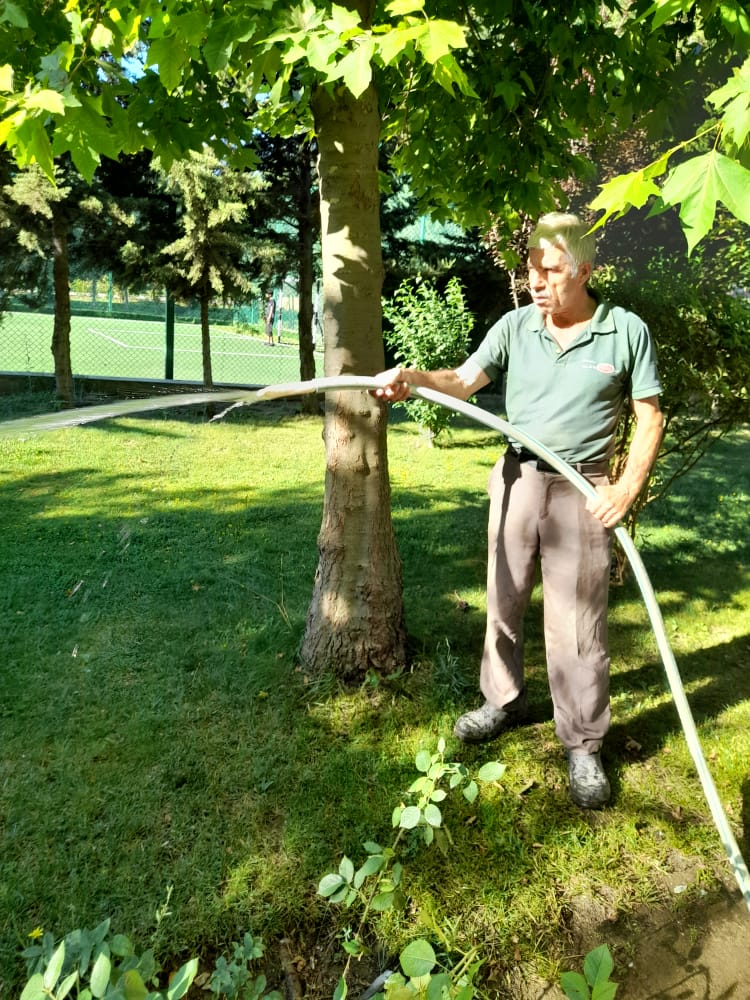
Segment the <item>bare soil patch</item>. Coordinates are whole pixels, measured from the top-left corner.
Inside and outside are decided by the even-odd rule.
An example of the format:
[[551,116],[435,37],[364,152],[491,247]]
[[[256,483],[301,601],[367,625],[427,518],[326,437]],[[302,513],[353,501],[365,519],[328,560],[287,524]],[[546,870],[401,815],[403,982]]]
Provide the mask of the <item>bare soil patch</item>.
[[[692,880],[694,873],[687,858],[675,864],[671,876],[674,905],[642,909],[638,916],[622,921],[608,908],[606,895],[596,899],[579,899],[573,902],[572,940],[581,957],[576,967],[580,971],[584,953],[600,944],[607,943],[616,959],[617,1000],[748,1000],[750,996],[750,909],[731,877],[717,890],[704,894]],[[507,996],[517,1000],[566,1000],[560,986],[523,975],[521,969]]]

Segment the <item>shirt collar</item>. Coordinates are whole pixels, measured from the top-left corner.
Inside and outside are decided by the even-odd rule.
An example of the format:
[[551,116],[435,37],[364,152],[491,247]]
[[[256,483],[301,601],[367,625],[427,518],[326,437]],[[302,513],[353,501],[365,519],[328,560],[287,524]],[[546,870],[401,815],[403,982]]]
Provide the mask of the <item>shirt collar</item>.
[[[601,294],[590,288],[589,293],[596,303],[596,308],[589,325],[590,331],[598,333],[610,333],[615,332],[615,325],[610,304],[599,295]],[[546,332],[544,316],[536,306],[530,305],[524,325],[529,332]]]

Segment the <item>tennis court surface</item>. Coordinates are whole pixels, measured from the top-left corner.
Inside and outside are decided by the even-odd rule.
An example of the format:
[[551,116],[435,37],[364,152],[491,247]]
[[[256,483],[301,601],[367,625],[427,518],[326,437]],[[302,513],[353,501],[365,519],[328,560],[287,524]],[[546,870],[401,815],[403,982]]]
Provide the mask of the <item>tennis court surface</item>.
[[[140,379],[161,379],[165,378],[166,340],[164,322],[159,320],[132,320],[109,317],[74,315],[71,320],[71,359],[74,376],[101,376]],[[258,385],[299,379],[299,351],[296,343],[279,342],[270,347],[263,338],[235,331],[229,326],[217,324],[210,331],[213,382]],[[0,320],[0,370],[17,372],[52,373],[54,368],[51,350],[53,315],[10,311]],[[174,341],[173,378],[177,380],[203,382],[201,334],[199,325],[177,322],[175,326]],[[322,374],[322,354],[316,353],[316,375]]]

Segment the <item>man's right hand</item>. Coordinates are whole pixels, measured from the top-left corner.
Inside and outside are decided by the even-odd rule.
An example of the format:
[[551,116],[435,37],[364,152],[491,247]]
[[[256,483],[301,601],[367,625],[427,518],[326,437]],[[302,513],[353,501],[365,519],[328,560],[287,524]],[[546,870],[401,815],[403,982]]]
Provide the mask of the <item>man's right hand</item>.
[[409,383],[407,379],[413,374],[413,370],[397,366],[374,376],[382,385],[378,388],[371,391],[372,395],[389,402],[398,402],[408,399],[410,395]]

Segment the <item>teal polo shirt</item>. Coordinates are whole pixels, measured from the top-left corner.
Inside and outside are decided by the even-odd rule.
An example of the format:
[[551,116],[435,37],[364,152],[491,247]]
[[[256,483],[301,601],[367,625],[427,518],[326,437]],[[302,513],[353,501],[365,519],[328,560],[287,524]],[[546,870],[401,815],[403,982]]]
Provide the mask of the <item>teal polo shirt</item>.
[[646,324],[634,313],[600,300],[590,323],[564,351],[546,329],[543,315],[535,305],[526,306],[505,315],[492,327],[471,358],[492,381],[505,373],[505,396],[508,421],[541,442],[569,463],[602,461],[611,457],[618,420],[626,399],[642,399],[659,394],[661,390],[653,342]]

